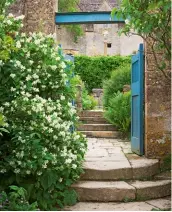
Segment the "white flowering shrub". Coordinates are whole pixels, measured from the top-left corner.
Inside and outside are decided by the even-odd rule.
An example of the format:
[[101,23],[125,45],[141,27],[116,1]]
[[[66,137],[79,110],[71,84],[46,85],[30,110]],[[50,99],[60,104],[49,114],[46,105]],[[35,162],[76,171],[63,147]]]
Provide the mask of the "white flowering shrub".
[[[0,141],[0,190],[6,189],[10,185],[15,185],[24,187],[28,193],[28,198],[30,202],[37,201],[41,210],[49,210],[56,206],[61,207],[67,204],[73,204],[76,200],[76,195],[74,191],[69,188],[73,182],[77,180],[82,172],[82,163],[86,149],[86,142],[85,137],[72,129],[77,123],[76,109],[71,104],[73,91],[71,87],[67,86],[67,81],[69,81],[71,76],[69,65],[67,65],[62,55],[58,53],[59,49],[56,47],[52,36],[46,36],[41,33],[38,34],[34,33],[28,36],[24,33],[17,33],[21,24],[20,18],[15,18],[10,14],[8,17],[4,15],[1,16],[0,31],[0,38],[7,35],[13,40],[12,48],[8,53],[8,57],[4,58],[0,57],[0,112],[4,114],[6,122],[5,127],[10,133],[4,135]],[[13,27],[11,33],[9,26]]]

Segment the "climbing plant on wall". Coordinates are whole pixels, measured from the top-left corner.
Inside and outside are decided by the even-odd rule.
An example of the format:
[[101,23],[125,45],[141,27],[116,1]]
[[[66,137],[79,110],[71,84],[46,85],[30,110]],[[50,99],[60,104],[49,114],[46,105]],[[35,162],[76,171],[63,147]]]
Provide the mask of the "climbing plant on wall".
[[[126,24],[120,33],[129,34],[138,34],[151,46],[153,55],[155,60],[157,69],[161,71],[166,78],[170,79],[170,73],[166,70],[170,70],[171,60],[171,4],[171,0],[136,0],[131,2],[131,0],[122,0],[120,8],[114,8],[112,12],[112,17],[115,13],[119,16],[125,19]],[[156,52],[161,52],[161,59],[158,58]]]
[[[78,11],[79,5],[79,0],[58,0],[58,8],[59,12],[74,12]],[[78,38],[83,35],[84,32],[82,27],[79,25],[69,25],[65,26],[70,33],[71,31],[74,37],[74,42],[77,42]]]

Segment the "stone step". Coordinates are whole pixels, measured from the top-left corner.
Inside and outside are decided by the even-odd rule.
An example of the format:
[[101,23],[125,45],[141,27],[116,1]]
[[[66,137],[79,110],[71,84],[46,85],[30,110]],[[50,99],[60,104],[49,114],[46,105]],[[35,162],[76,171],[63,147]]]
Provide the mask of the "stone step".
[[81,112],[81,116],[84,117],[103,117],[103,111],[101,110],[85,110]]
[[87,124],[99,124],[97,123],[102,124],[108,124],[108,123],[106,119],[102,117],[80,117],[80,121]]
[[114,125],[109,124],[81,124],[78,128],[79,131],[114,131],[118,129],[113,126]]
[[118,202],[110,202],[106,203],[100,202],[80,202],[73,206],[69,206],[65,207],[64,211],[152,211],[153,209],[159,211],[170,211],[171,207],[171,198],[170,196],[168,197],[160,198],[153,200],[144,201],[130,202],[124,202],[126,203]]
[[163,197],[168,196],[171,194],[171,181],[169,180],[163,180],[159,181],[137,181],[128,183],[123,181],[80,181],[72,186],[74,188],[78,195],[79,201],[87,201],[106,202],[125,201],[142,200],[146,200],[159,198]]
[[126,198],[133,200],[136,198],[135,192],[135,188],[127,183],[122,181],[107,182],[103,181],[80,181],[76,184],[75,184],[72,186],[76,191],[78,195],[79,201],[90,201],[105,202],[118,201],[122,201]]
[[98,138],[119,138],[121,134],[119,133],[121,132],[115,131],[79,131],[84,134],[88,137],[93,138],[91,137]]
[[156,175],[154,177],[155,180],[170,180],[171,178],[171,170],[170,170],[163,172]]
[[[159,169],[159,161],[156,159],[144,159],[132,160],[128,161],[125,156],[119,153],[115,153],[114,156],[108,157],[87,157],[86,161],[83,166],[85,172],[81,177],[82,180],[128,180],[145,179],[153,177],[154,175],[158,173]],[[103,150],[99,150],[99,152],[101,151]]]

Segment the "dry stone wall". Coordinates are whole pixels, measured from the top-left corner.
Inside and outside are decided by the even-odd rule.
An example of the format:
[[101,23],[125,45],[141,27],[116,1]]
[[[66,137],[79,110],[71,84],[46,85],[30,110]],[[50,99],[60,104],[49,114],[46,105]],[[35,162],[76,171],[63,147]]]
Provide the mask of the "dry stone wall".
[[10,8],[10,12],[14,14],[15,16],[24,15],[25,15],[24,24],[24,31],[28,33],[31,32],[42,32],[46,34],[54,34],[55,32],[55,21],[54,19],[55,13],[57,6],[57,0],[17,0],[15,4]]
[[[169,80],[165,78],[161,71],[157,70],[155,60],[153,54],[151,50],[150,39],[145,45],[146,66],[145,69],[145,153],[148,158],[161,158],[165,156],[171,152],[171,84]],[[162,54],[157,52],[157,57],[159,61],[162,60]]]

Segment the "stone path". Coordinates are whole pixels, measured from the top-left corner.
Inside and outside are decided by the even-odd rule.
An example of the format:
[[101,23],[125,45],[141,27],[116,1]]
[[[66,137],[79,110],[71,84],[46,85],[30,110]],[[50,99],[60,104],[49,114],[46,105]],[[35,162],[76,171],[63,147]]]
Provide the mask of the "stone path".
[[126,142],[120,139],[88,138],[88,149],[84,164],[83,164],[85,172],[81,177],[80,181],[73,185],[73,187],[78,194],[80,202],[74,206],[68,207],[64,210],[75,211],[145,211],[149,211],[153,209],[167,209],[171,208],[171,202],[169,197],[170,193],[170,181],[169,176],[164,178],[161,175],[161,180],[156,181],[154,177],[159,171],[159,161],[156,159],[148,159],[143,156],[141,157],[136,155],[131,152],[130,142]]

